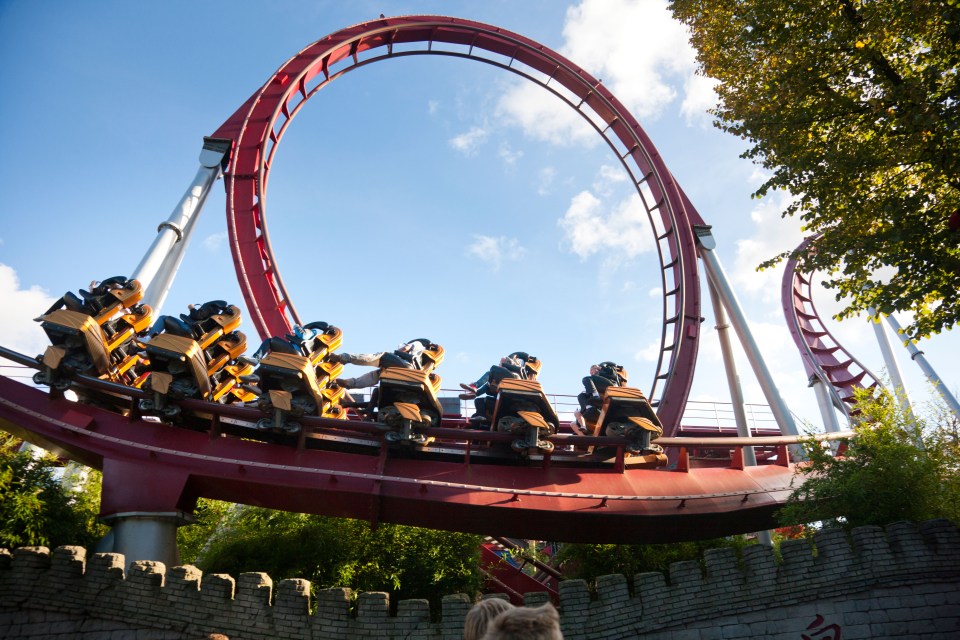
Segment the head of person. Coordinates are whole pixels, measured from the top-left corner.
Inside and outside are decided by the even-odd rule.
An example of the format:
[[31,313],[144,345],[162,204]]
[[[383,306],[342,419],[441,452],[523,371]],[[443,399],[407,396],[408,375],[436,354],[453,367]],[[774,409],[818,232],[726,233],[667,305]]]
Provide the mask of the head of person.
[[486,630],[491,621],[506,610],[513,608],[513,605],[507,600],[500,598],[489,598],[480,601],[469,610],[465,619],[464,630],[464,640],[478,640],[483,637]]
[[597,364],[593,364],[592,366],[591,364],[589,371],[591,376],[596,375],[598,374],[600,370],[600,366]]
[[535,608],[523,607],[516,607],[503,612],[491,622],[482,638],[484,640],[562,640],[563,636],[561,631],[559,614],[550,602]]

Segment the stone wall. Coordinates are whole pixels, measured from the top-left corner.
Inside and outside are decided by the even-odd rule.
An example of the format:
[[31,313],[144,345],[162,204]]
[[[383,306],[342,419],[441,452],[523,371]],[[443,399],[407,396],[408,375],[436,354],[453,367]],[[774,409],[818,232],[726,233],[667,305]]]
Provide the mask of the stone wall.
[[[709,550],[704,558],[705,574],[698,561],[672,564],[669,575],[646,573],[632,577],[632,594],[625,576],[600,577],[592,594],[584,581],[572,580],[560,584],[562,622],[565,638],[582,640],[605,638],[707,639],[728,638],[854,639],[859,638],[960,638],[960,531],[953,523],[940,520],[920,524],[900,523],[884,528],[857,528],[850,538],[838,530],[817,533],[813,548],[805,541],[786,541],[779,564],[770,548],[747,547],[739,559],[732,549]],[[265,574],[205,575],[191,565],[167,569],[161,563],[137,561],[124,576],[124,558],[116,554],[96,554],[88,559],[80,547],[28,548],[0,552],[0,638],[186,640],[220,632],[233,640],[259,638],[324,639],[459,639],[470,601],[463,593],[444,597],[439,622],[432,622],[427,600],[400,601],[393,617],[385,593],[360,593],[353,611],[349,589],[320,590],[312,604],[307,580],[284,580],[276,584]],[[527,604],[537,605],[548,599],[545,593],[527,595]]]

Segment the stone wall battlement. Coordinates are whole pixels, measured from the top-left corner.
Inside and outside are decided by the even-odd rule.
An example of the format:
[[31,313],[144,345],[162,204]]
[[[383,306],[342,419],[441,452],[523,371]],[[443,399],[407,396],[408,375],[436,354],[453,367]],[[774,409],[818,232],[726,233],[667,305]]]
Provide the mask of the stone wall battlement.
[[[275,582],[264,573],[243,573],[236,579],[224,574],[206,574],[191,565],[168,568],[159,562],[135,561],[125,574],[125,559],[117,554],[87,554],[81,547],[25,547],[12,551],[0,550],[0,638],[95,638],[108,631],[111,638],[187,639],[218,631],[232,638],[414,638],[453,639],[462,637],[463,621],[472,601],[464,594],[444,596],[439,621],[433,622],[427,600],[400,601],[394,616],[386,593],[359,593],[354,611],[349,588],[318,590],[312,603],[310,582],[296,578]],[[759,546],[747,547],[740,558],[732,549],[709,549],[702,563],[694,561],[673,563],[668,574],[644,573],[632,577],[632,593],[625,575],[599,577],[593,592],[583,580],[568,580],[560,584],[560,608],[565,638],[671,637],[672,630],[706,628],[722,619],[764,619],[773,607],[779,610],[777,623],[784,634],[760,633],[772,637],[799,637],[814,614],[822,618],[825,602],[840,617],[846,614],[834,604],[846,601],[872,601],[890,594],[930,594],[910,606],[915,621],[926,616],[957,625],[960,620],[960,530],[949,521],[937,520],[918,524],[904,523],[855,529],[850,537],[835,529],[816,533],[813,548],[805,541],[786,541],[781,547],[782,562],[778,562],[772,550]],[[547,601],[545,592],[527,595],[527,605]],[[922,637],[914,623],[905,637]],[[843,638],[858,637],[845,629]],[[799,611],[792,623],[788,611]]]

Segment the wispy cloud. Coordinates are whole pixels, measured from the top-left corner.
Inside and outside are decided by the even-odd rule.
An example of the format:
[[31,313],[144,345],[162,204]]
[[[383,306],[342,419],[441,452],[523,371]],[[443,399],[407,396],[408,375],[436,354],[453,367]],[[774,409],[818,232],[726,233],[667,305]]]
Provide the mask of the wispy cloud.
[[584,259],[606,249],[616,249],[625,258],[631,258],[654,248],[649,222],[640,198],[637,194],[632,194],[617,204],[609,213],[605,211],[603,202],[589,191],[582,191],[573,198],[567,211],[558,223],[564,232],[564,240],[569,246],[571,251]]
[[482,145],[489,136],[489,131],[479,126],[475,126],[466,132],[458,135],[449,140],[449,144],[456,150],[468,157],[476,155],[478,147]]
[[578,114],[555,96],[533,83],[517,84],[500,97],[496,109],[496,115],[500,121],[519,126],[529,137],[559,146],[583,145],[592,146],[600,143],[600,139],[592,127]]
[[513,262],[521,260],[526,253],[526,249],[520,245],[516,238],[496,237],[481,235],[474,235],[473,241],[467,248],[467,254],[489,264],[494,270],[498,270],[504,262]]
[[514,165],[524,154],[522,150],[514,150],[508,142],[502,142],[499,147],[498,152],[499,158],[504,161],[505,164],[510,165]]
[[204,248],[209,251],[217,251],[227,241],[227,232],[223,231],[215,234],[212,234],[204,238],[202,243]]
[[551,188],[556,177],[557,172],[555,168],[551,167],[543,167],[538,173],[538,178],[537,193],[540,195],[547,195],[551,192]]
[[593,189],[598,193],[605,195],[609,195],[612,191],[615,185],[623,183],[627,181],[627,174],[621,167],[610,165],[602,165],[598,171],[593,183]]

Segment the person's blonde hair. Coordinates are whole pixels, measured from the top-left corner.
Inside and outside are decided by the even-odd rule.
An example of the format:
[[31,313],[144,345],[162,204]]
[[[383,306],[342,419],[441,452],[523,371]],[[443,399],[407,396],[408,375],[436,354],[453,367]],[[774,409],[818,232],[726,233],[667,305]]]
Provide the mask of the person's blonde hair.
[[516,607],[502,613],[491,622],[481,640],[562,640],[559,614],[550,602],[543,605],[535,608],[523,607]]
[[487,598],[477,603],[468,611],[464,625],[464,640],[478,640],[483,637],[491,621],[505,611],[514,607],[508,600],[500,598]]

